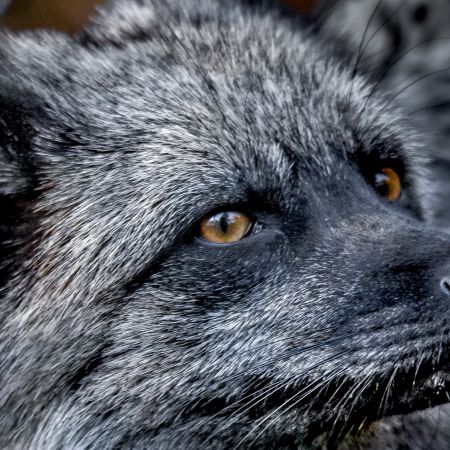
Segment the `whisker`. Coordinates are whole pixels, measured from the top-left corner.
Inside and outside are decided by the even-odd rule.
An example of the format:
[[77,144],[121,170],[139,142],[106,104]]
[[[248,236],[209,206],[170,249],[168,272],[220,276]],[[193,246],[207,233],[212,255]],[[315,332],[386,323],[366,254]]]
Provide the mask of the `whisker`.
[[[293,357],[298,356],[307,351],[316,349],[328,344],[328,343],[332,343],[348,337],[353,337],[359,333],[352,333],[350,334],[337,336],[320,343],[305,347],[299,349],[295,348],[288,352],[276,361],[273,360],[258,364],[253,367],[251,371],[234,374],[228,377],[221,379],[219,383],[225,383],[236,379],[250,377],[259,375],[258,371],[268,366],[272,367],[277,362],[285,360]],[[190,402],[187,400],[180,406],[181,410],[179,416],[183,414],[183,410],[190,406]],[[300,337],[309,337],[318,331],[305,333]],[[279,339],[282,341],[289,338],[288,337],[284,337]],[[216,374],[213,378],[217,378],[220,374]],[[226,360],[226,356],[221,358]],[[226,354],[233,352],[231,350]],[[211,379],[208,379],[209,382]]]
[[450,70],[450,66],[448,66],[444,68],[421,76],[400,89],[399,91],[388,100],[388,106],[397,98],[407,90],[416,84],[426,79],[439,74],[442,73],[446,72]]
[[[268,396],[292,383],[292,380],[285,380],[275,383],[275,385],[269,386],[267,390],[258,396],[257,402],[253,402],[253,399],[241,406],[235,413],[239,413],[239,416],[235,418],[224,426],[217,430],[210,436],[200,445],[202,445],[212,438],[218,433],[224,429],[230,426],[234,423],[247,412],[252,408],[266,399]],[[312,366],[296,375],[296,379],[319,367],[323,365],[323,364],[340,356],[339,354],[328,358]],[[225,409],[230,409],[234,405],[238,404],[244,399],[240,399],[231,405],[230,405]],[[222,413],[226,410],[222,410],[219,414],[218,412],[214,417]],[[253,393],[244,397],[245,398],[251,397]],[[245,409],[242,411],[243,407]]]
[[[359,395],[356,395],[353,401],[347,414],[348,417],[356,404],[358,399],[364,391],[365,387],[369,385],[373,375],[368,375],[355,384],[348,392],[347,395],[342,397],[342,398],[335,407],[335,409],[339,409],[336,414],[336,418],[335,419],[332,427],[331,432],[332,433],[337,424],[342,413],[345,407],[348,403],[355,392],[357,392],[362,385],[364,386],[360,391]],[[340,432],[338,433],[337,438],[341,437],[344,430],[345,426],[346,419],[344,419],[344,423],[342,427]]]
[[384,104],[384,108],[379,111],[368,125],[362,132],[363,134],[372,127],[384,112],[385,109],[391,106],[394,101],[401,95],[416,84],[426,79],[444,72],[450,71],[450,66],[445,67],[445,68],[423,75],[411,82],[406,85],[389,98],[388,98]]
[[[294,349],[283,356],[282,360],[290,358],[294,356],[298,356],[307,351],[318,349],[329,344],[341,341],[341,340],[357,336],[360,332],[355,332],[343,335],[339,335],[335,337],[326,340],[322,342],[298,349]],[[256,371],[268,366],[273,366],[274,361],[269,361],[257,365],[252,368],[252,372],[248,373],[241,373],[232,375],[221,380],[221,382],[227,382],[243,376],[254,375]]]
[[[341,369],[341,370],[333,372],[329,377],[324,380],[318,381],[318,385],[308,390],[304,389],[297,393],[273,411],[268,417],[261,421],[254,427],[250,431],[234,448],[233,450],[236,450],[239,446],[242,443],[261,425],[269,420],[273,415],[281,410],[285,406],[292,401],[295,400],[293,404],[289,405],[284,411],[282,411],[262,429],[249,445],[248,447],[252,446],[258,438],[260,436],[274,423],[284,414],[285,414],[294,408],[303,400],[316,390],[320,388],[329,381],[338,376],[347,370],[347,367],[341,368]],[[300,398],[297,397],[301,394]]]
[[406,117],[410,117],[414,115],[428,110],[435,109],[450,107],[450,100],[446,100],[446,101],[441,102],[430,105],[425,106],[415,110],[407,114]]
[[381,31],[397,13],[400,9],[402,9],[407,2],[407,0],[405,0],[382,22],[382,23],[375,31],[364,46],[362,50],[362,57],[370,44],[376,36],[380,30]]
[[[366,25],[357,51],[357,56],[352,72],[352,77],[353,79],[356,75],[360,61],[363,56],[363,53],[366,47],[365,44],[365,40],[370,26],[382,4],[384,0],[379,0],[376,5],[371,14]],[[373,39],[373,35],[369,40],[369,43]],[[379,30],[374,33],[376,34]]]
[[[241,402],[245,399],[252,398],[239,407],[236,411],[231,412],[237,415],[234,417],[224,425],[215,431],[200,444],[200,448],[221,431],[231,426],[253,408],[262,402],[278,390],[282,389],[292,382],[290,380],[284,380],[278,382],[271,386],[266,387],[258,391],[256,391],[243,397],[229,405],[224,409],[203,421],[202,424],[226,412]],[[255,393],[258,395],[254,398]]]
[[383,408],[383,413],[386,409],[387,407],[387,401],[389,397],[392,385],[394,381],[397,372],[399,367],[395,367],[393,370],[388,382],[386,385],[385,390],[382,397],[380,401],[380,405],[378,410],[379,414]]
[[450,38],[434,38],[432,39],[428,39],[420,42],[407,50],[391,62],[383,72],[374,85],[369,95],[366,99],[364,106],[367,102],[374,94],[377,90],[379,86],[384,80],[386,77],[398,63],[402,61],[403,58],[407,56],[415,50],[419,49],[423,45],[437,41],[445,41],[450,40]]
[[362,50],[371,24],[375,17],[377,12],[380,8],[384,0],[378,0],[378,1],[369,18],[366,25],[359,45],[357,51],[355,61],[353,68],[351,72],[351,80],[349,88],[346,95],[346,99],[344,102],[344,111],[348,110],[350,103],[352,92],[353,94],[354,83],[360,62],[363,55]]

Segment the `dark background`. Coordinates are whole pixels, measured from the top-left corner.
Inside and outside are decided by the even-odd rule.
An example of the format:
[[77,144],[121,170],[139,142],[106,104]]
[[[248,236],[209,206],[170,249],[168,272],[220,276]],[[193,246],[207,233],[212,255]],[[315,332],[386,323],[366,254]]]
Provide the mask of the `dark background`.
[[[47,28],[56,29],[70,33],[74,33],[81,29],[90,16],[94,13],[96,6],[105,2],[105,0],[0,0],[0,13],[4,12],[0,22],[1,25],[15,30],[24,29]],[[301,11],[307,11],[313,7],[316,2],[315,0],[279,0],[284,3]]]

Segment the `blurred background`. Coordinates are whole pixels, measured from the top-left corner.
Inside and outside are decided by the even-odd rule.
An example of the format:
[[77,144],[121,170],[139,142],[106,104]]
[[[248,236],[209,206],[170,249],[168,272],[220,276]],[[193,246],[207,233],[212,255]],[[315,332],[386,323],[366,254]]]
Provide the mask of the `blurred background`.
[[44,28],[56,29],[70,33],[74,33],[83,27],[89,16],[95,12],[96,5],[103,3],[103,0],[0,0],[0,13],[2,16],[0,20],[0,25],[14,30]]
[[0,0],[0,12],[3,13],[3,12],[6,8],[8,6],[9,0]]
[[[96,6],[105,2],[105,0],[0,0],[0,25],[14,30],[44,28],[56,29],[70,33],[74,33],[81,29],[88,19],[95,11]],[[286,4],[302,11],[308,11],[314,4],[316,0],[280,0]]]

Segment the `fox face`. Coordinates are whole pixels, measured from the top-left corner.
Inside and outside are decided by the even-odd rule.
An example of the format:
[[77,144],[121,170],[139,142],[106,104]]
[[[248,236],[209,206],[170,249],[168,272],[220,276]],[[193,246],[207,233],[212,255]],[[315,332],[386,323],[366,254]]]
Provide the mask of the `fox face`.
[[81,37],[71,38],[46,32],[5,35],[1,50],[1,148],[0,188],[3,213],[1,232],[1,423],[3,448],[235,448],[253,445],[259,448],[302,448],[326,431],[331,446],[349,430],[387,415],[410,412],[446,402],[449,383],[450,239],[427,225],[428,180],[420,141],[384,96],[373,94],[373,86],[332,55],[326,45],[279,21],[263,7],[250,10],[236,2],[171,2],[164,6],[151,1],[120,3]]

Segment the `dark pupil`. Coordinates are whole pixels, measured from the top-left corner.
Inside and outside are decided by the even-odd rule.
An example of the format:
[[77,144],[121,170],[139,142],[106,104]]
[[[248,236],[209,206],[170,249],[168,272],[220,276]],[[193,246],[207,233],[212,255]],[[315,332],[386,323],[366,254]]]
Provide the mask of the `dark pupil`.
[[220,215],[219,225],[221,230],[223,234],[226,234],[228,230],[229,224],[229,219],[228,214],[224,213]]
[[423,5],[419,5],[415,10],[413,16],[416,23],[421,23],[425,21],[428,15],[428,10],[427,6],[422,4]]
[[382,196],[386,196],[388,193],[388,188],[389,190],[388,183],[388,179],[386,175],[381,173],[375,176],[375,185],[378,190]]

